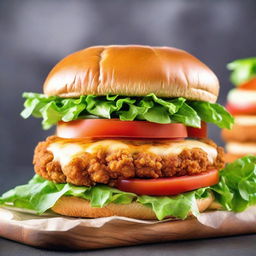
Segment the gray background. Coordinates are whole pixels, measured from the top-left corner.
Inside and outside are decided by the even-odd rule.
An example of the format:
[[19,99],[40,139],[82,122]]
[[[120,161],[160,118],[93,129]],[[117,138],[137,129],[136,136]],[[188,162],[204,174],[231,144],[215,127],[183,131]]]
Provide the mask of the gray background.
[[[250,0],[158,0],[130,0],[74,1],[66,0],[15,0],[0,0],[0,142],[0,193],[16,185],[26,182],[33,173],[31,162],[34,148],[38,141],[43,139],[55,131],[42,131],[40,121],[33,118],[24,121],[19,115],[23,102],[21,96],[22,92],[27,91],[41,92],[42,85],[47,74],[56,62],[71,52],[93,45],[108,44],[140,44],[172,46],[184,49],[192,53],[212,68],[218,76],[221,82],[220,103],[224,105],[227,91],[233,87],[229,81],[229,73],[226,69],[226,64],[232,60],[256,55],[256,0]],[[219,129],[211,126],[210,135],[218,144],[223,144],[219,136]]]

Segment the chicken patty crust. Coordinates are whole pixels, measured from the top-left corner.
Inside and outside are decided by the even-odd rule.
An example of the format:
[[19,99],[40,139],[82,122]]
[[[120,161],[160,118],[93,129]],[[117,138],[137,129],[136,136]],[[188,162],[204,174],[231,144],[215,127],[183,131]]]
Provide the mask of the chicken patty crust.
[[35,150],[34,159],[35,172],[44,178],[59,183],[70,183],[76,185],[92,186],[98,183],[108,184],[113,186],[118,179],[136,178],[154,178],[180,176],[197,174],[213,168],[219,169],[224,166],[224,156],[223,149],[210,140],[182,140],[178,141],[170,140],[158,140],[154,141],[136,140],[121,140],[65,139],[51,135],[46,141],[39,143]]

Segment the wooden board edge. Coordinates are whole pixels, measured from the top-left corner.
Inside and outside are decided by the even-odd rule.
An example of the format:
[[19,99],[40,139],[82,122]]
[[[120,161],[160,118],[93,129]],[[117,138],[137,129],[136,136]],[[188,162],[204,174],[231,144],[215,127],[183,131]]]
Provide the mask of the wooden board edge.
[[140,224],[138,229],[138,223],[125,223],[122,221],[116,221],[112,223],[107,223],[100,228],[91,227],[87,227],[80,225],[68,231],[39,231],[20,226],[13,225],[7,222],[0,222],[0,236],[15,241],[28,245],[40,248],[59,250],[88,250],[113,247],[127,246],[160,242],[206,238],[256,233],[256,225],[249,222],[245,223],[235,219],[231,219],[223,224],[222,226],[216,229],[203,225],[196,219],[188,219],[188,220],[168,222],[153,224]]

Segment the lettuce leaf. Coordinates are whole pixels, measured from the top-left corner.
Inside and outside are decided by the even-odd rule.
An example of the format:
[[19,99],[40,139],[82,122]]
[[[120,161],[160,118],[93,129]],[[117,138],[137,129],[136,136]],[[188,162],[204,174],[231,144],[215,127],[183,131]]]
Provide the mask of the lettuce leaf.
[[199,214],[196,202],[196,199],[208,197],[208,189],[206,188],[175,196],[169,197],[165,196],[161,197],[145,196],[137,196],[136,194],[124,192],[106,185],[97,185],[93,187],[75,186],[67,183],[65,184],[56,184],[50,181],[46,180],[36,174],[26,185],[19,186],[7,192],[0,197],[0,205],[5,206],[15,206],[15,207],[27,209],[35,211],[40,215],[52,207],[58,200],[61,196],[74,196],[89,200],[92,207],[102,207],[110,203],[123,204],[128,204],[134,201],[136,201],[144,205],[152,208],[159,220],[169,216],[185,219],[190,211],[195,215]]
[[177,195],[178,196],[166,196],[160,197],[148,196],[144,195],[137,198],[137,202],[138,202],[144,205],[152,208],[156,215],[159,220],[161,220],[169,216],[175,217],[181,219],[185,219],[191,211],[194,216],[198,216],[199,212],[196,200],[198,199],[207,198],[209,195],[209,188],[203,188],[197,190]]
[[254,77],[256,77],[256,57],[250,57],[252,58],[240,59],[236,60],[232,62],[227,65],[227,68],[232,71],[230,78],[231,82],[236,85],[238,86]]
[[195,110],[201,119],[202,120],[208,123],[213,123],[220,127],[220,128],[224,128],[231,129],[232,127],[233,121],[231,121],[232,117],[225,109],[224,107],[216,103],[217,104],[212,104],[208,102],[193,101],[195,102],[190,102],[190,106]]
[[184,98],[162,99],[153,94],[150,94],[144,97],[128,97],[115,95],[113,96],[97,96],[89,95],[78,98],[62,98],[55,96],[48,97],[41,94],[33,93],[24,93],[23,96],[26,100],[24,104],[24,109],[21,114],[22,118],[27,118],[32,115],[37,118],[43,118],[42,125],[44,129],[48,129],[61,120],[66,122],[78,119],[93,118],[118,118],[123,121],[142,120],[163,124],[172,123],[182,123],[188,126],[197,127],[201,127],[201,121],[211,122],[222,128],[230,128],[234,122],[233,117],[220,105],[211,103],[195,101],[188,101]]
[[225,169],[220,172],[220,182],[216,185],[210,188],[214,193],[217,200],[225,209],[230,211],[239,212],[244,211],[248,207],[256,204],[256,156],[247,156],[237,160],[232,163],[228,164]]

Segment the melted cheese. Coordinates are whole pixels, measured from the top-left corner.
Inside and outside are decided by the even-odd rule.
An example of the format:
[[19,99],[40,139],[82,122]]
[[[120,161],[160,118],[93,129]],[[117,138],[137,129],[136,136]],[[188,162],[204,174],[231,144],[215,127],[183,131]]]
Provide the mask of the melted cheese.
[[177,155],[181,153],[184,149],[188,149],[199,148],[203,150],[203,151],[207,153],[208,159],[212,164],[217,156],[217,149],[205,143],[199,141],[193,140],[185,140],[187,141],[183,141],[174,143],[170,143],[170,145],[168,146],[154,146],[149,149],[150,152],[160,155],[165,155],[172,154]]
[[256,126],[256,116],[236,116],[235,121],[236,124],[243,126]]
[[240,155],[241,154],[256,154],[256,143],[241,143],[231,142],[226,144],[226,149],[228,153]]
[[198,148],[202,150],[207,153],[208,159],[212,164],[217,156],[217,151],[214,147],[202,142],[194,140],[175,141],[161,142],[156,143],[140,141],[130,142],[132,141],[110,140],[103,140],[94,142],[92,141],[83,141],[81,140],[72,142],[71,140],[64,140],[51,143],[46,150],[51,151],[54,156],[54,161],[59,161],[62,167],[69,164],[76,155],[82,153],[96,153],[98,149],[103,148],[109,152],[113,152],[122,149],[128,149],[131,153],[142,152],[149,152],[160,155],[165,155],[172,154],[177,155],[181,153],[184,149],[189,149]]
[[250,90],[244,90],[232,89],[228,94],[228,98],[227,96],[228,102],[235,104],[234,105],[240,104],[238,105],[247,105],[251,103],[255,104],[256,102],[256,91]]
[[78,144],[70,144],[62,145],[58,143],[53,143],[46,149],[49,151],[53,153],[55,162],[56,161],[59,161],[62,167],[66,165],[71,161],[73,157],[83,151],[83,148]]

